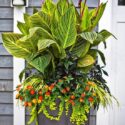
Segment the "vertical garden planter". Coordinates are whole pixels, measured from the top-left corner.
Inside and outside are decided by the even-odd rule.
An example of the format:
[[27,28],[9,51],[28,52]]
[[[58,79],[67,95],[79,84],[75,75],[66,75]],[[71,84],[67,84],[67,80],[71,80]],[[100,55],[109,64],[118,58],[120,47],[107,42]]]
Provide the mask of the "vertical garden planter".
[[[87,0],[85,2],[79,1],[80,12],[76,9],[72,2],[67,0],[59,0],[56,4],[51,0],[45,0],[40,11],[34,9],[33,15],[24,14],[24,23],[18,22],[18,27],[22,34],[12,33],[2,33],[3,43],[6,48],[12,55],[16,57],[25,59],[28,65],[26,67],[20,74],[19,76],[21,84],[17,85],[16,89],[18,93],[15,98],[25,107],[29,108],[31,117],[28,123],[29,124],[35,121],[35,124],[38,125],[78,125],[86,124],[86,122],[89,118],[88,115],[92,107],[98,109],[101,104],[104,108],[112,103],[112,98],[114,98],[110,92],[110,91],[102,74],[108,75],[106,71],[104,70],[104,66],[100,66],[96,61],[98,55],[100,55],[102,62],[106,65],[104,54],[99,50],[94,48],[101,43],[107,44],[104,42],[108,37],[113,36],[111,33],[106,30],[103,30],[99,32],[95,32],[94,30],[103,14],[107,3],[99,3],[97,8],[89,10],[86,4]],[[30,72],[30,74],[27,78],[23,78],[26,71]]]

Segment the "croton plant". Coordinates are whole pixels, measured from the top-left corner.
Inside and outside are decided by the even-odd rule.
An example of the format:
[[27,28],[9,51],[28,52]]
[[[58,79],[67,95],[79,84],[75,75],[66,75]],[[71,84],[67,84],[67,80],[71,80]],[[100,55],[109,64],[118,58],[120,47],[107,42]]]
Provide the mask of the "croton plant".
[[[98,7],[93,9],[88,9],[88,6],[86,5],[86,1],[79,0],[79,9],[75,7],[72,1],[64,0],[60,0],[56,3],[51,0],[45,0],[40,10],[34,9],[33,15],[24,14],[24,22],[18,22],[18,27],[21,33],[3,33],[2,36],[3,40],[3,44],[8,51],[10,53],[14,56],[19,58],[23,58],[27,64],[25,69],[21,72],[19,76],[20,80],[20,84],[16,88],[17,93],[16,98],[23,106],[28,107],[31,112],[31,118],[28,124],[30,124],[34,121],[36,121],[36,125],[38,125],[37,116],[41,113],[51,120],[60,120],[63,112],[65,111],[67,116],[71,109],[70,121],[78,125],[85,124],[90,110],[93,107],[97,109],[101,104],[104,108],[112,104],[112,98],[114,98],[110,92],[109,88],[106,84],[106,80],[103,78],[103,74],[108,75],[104,68],[106,64],[104,55],[101,51],[96,48],[102,42],[106,48],[106,39],[113,35],[109,32],[107,30],[103,30],[99,32],[95,31],[99,21],[102,16],[106,6],[106,3],[99,3]],[[53,111],[58,109],[58,115],[56,116],[49,114],[48,109]],[[104,65],[100,66],[97,62],[97,55],[100,56]],[[25,78],[25,73],[30,74]],[[57,100],[59,100],[59,104],[56,104]]]

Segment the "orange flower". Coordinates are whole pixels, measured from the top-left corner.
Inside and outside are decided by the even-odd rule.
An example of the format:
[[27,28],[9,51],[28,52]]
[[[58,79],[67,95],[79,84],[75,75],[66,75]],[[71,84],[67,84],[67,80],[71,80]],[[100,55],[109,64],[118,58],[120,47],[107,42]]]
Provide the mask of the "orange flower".
[[40,96],[37,98],[42,101],[44,99],[42,98],[44,97]]
[[30,92],[31,95],[34,95],[35,94],[35,90],[32,89]]
[[85,89],[85,91],[89,91],[90,87],[88,86],[86,86]]
[[41,95],[42,95],[42,90],[39,90],[38,94]]
[[68,87],[66,87],[66,91],[69,92],[70,90],[70,88]]
[[39,105],[42,101],[40,100],[38,100]]
[[29,90],[31,90],[33,87],[34,86],[28,85],[27,88]]
[[58,82],[62,82],[64,80],[59,79]]
[[20,87],[15,89],[17,90],[15,91],[20,91]]
[[73,107],[75,104],[75,102],[74,101],[70,99],[69,101],[70,105],[71,103]]
[[30,102],[28,102],[28,106],[31,107],[32,105],[32,103]]
[[16,94],[16,99],[19,99],[20,94],[18,94],[20,93]]
[[75,96],[73,95],[70,97],[73,101],[75,98]]
[[91,94],[94,96],[96,96],[96,93]]
[[82,102],[85,100],[82,98],[80,98],[79,101]]
[[22,86],[22,84],[18,84],[16,88],[18,88]]
[[47,89],[50,87],[47,85],[44,86],[46,90]]
[[19,97],[22,102],[23,98],[23,97],[21,96]]
[[26,108],[28,106],[28,102],[25,102],[24,105]]
[[51,93],[49,91],[45,93],[46,96],[50,96]]
[[91,97],[89,97],[88,101],[91,102],[93,102],[95,100]]
[[36,104],[37,103],[37,99],[33,99],[32,102],[32,103]]
[[62,89],[61,91],[64,95],[66,93],[66,89]]
[[81,96],[83,99],[85,97],[85,93],[82,93]]

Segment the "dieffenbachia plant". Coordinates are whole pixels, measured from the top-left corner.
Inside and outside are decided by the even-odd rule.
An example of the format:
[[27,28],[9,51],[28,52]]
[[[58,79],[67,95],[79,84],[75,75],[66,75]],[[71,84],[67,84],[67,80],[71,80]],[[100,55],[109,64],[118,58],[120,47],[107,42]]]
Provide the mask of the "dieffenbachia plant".
[[[29,124],[37,118],[37,113],[42,113],[52,120],[59,120],[65,107],[67,115],[70,105],[72,108],[72,113],[70,118],[71,122],[75,123],[79,125],[83,123],[87,120],[87,116],[92,106],[96,108],[100,105],[107,107],[111,102],[112,96],[108,87],[105,81],[102,76],[103,73],[107,75],[107,72],[103,70],[103,67],[99,66],[96,62],[97,54],[99,54],[105,66],[106,64],[104,54],[99,50],[94,48],[102,43],[106,44],[106,40],[111,36],[114,36],[109,31],[103,30],[99,32],[95,31],[96,25],[97,27],[99,21],[102,16],[106,6],[106,3],[101,3],[97,8],[89,10],[85,0],[84,4],[81,0],[79,2],[80,10],[77,10],[73,4],[67,0],[59,0],[56,4],[51,0],[45,0],[40,10],[34,9],[33,15],[24,14],[24,23],[18,22],[18,27],[21,33],[3,33],[2,36],[3,40],[3,44],[10,54],[16,57],[25,59],[28,66],[22,71],[20,75],[20,79],[22,84],[17,86],[18,93],[16,98],[22,101],[24,106],[28,107],[32,110],[31,113],[32,116],[29,122]],[[52,110],[56,110],[56,103],[55,103],[57,99],[61,100],[59,107],[59,113],[57,117],[51,116],[47,111],[46,107],[48,107]],[[28,77],[22,81],[22,77],[26,71],[31,71],[29,77]],[[35,69],[34,73],[31,69]]]

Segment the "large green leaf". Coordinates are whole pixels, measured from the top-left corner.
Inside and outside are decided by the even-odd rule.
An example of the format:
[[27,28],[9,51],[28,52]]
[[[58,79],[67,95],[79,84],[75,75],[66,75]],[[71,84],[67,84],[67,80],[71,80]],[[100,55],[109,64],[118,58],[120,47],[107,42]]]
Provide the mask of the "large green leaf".
[[17,27],[18,27],[22,34],[27,35],[29,32],[30,24],[29,19],[30,15],[26,14],[24,14],[24,23],[20,22],[17,23]]
[[59,24],[57,29],[55,29],[54,33],[53,33],[57,39],[58,41],[59,39],[59,44],[64,48],[66,48],[74,44],[76,39],[77,32],[76,31],[76,18],[75,11],[74,7],[70,7],[72,8],[69,8],[66,12],[60,19]]
[[52,16],[55,10],[56,6],[52,0],[45,0],[44,4],[42,6],[42,11],[46,13],[51,16]]
[[90,43],[86,41],[80,40],[82,41],[77,42],[71,52],[73,53],[71,54],[78,56],[78,57],[82,57],[86,55],[85,54],[88,52],[90,45]]
[[81,37],[86,40],[92,44],[93,44],[93,41],[95,41],[97,37],[97,33],[93,31],[94,32],[84,32],[80,34]]
[[103,30],[99,32],[97,36],[97,39],[94,41],[92,46],[96,46],[100,44],[101,42],[105,42],[110,36],[112,36],[116,39],[117,39],[113,34],[106,30]]
[[44,29],[40,27],[33,27],[35,28],[31,28],[28,35],[25,36],[18,40],[17,43],[18,44],[23,47],[28,49],[28,50],[32,52],[33,51],[37,51],[37,46],[38,40],[43,39],[53,39],[52,35],[47,31]]
[[30,51],[16,43],[16,41],[20,39],[22,36],[22,35],[14,33],[3,33],[2,36],[3,40],[3,44],[10,54],[11,54],[16,57],[21,58],[26,58],[31,54]]
[[50,31],[50,19],[49,15],[48,15],[45,13],[41,11],[40,11],[36,13],[31,16],[30,19],[31,27],[41,27],[47,30],[48,31]]
[[95,62],[94,58],[90,55],[86,55],[86,56],[78,60],[78,65],[76,66],[81,67],[86,67],[91,65],[95,63]]
[[47,67],[51,60],[51,55],[47,53],[43,54],[45,55],[39,55],[31,54],[33,55],[29,57],[31,58],[27,58],[28,63],[34,67],[41,72],[44,73],[45,68]]
[[58,48],[59,53],[60,52],[60,48],[58,44],[53,40],[49,39],[42,39],[44,40],[39,40],[38,43],[38,51],[41,52],[45,50],[47,48],[51,46],[53,46],[55,48],[56,46],[57,49],[53,51],[56,51]]

